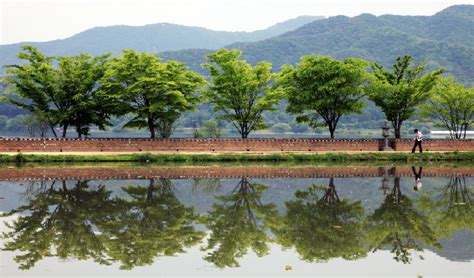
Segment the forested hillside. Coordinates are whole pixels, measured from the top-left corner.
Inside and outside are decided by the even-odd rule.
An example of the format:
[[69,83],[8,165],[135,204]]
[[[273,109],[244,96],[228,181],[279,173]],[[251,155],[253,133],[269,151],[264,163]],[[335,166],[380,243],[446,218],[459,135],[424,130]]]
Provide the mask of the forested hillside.
[[[179,50],[193,48],[201,48],[216,49],[235,42],[249,42],[263,40],[295,29],[313,21],[323,18],[319,16],[302,16],[276,24],[266,29],[252,32],[237,32],[215,31],[200,27],[195,27],[164,23],[153,24],[142,26],[121,26],[99,27],[87,30],[66,39],[46,42],[29,42],[7,45],[0,45],[0,66],[17,63],[16,55],[20,50],[20,45],[31,45],[36,47],[45,54],[54,56],[73,55],[81,53],[88,53],[92,55],[98,55],[106,53],[119,54],[122,49],[133,49],[140,52],[155,53],[164,51]],[[1,68],[0,73],[5,72]]]
[[[395,57],[406,55],[412,55],[418,63],[425,63],[431,68],[445,67],[447,74],[453,75],[460,81],[470,84],[474,82],[472,75],[474,71],[474,5],[460,5],[448,8],[432,16],[404,16],[386,15],[377,17],[369,14],[364,14],[354,17],[338,16],[316,21],[276,37],[253,43],[236,43],[228,45],[227,48],[235,48],[243,50],[243,55],[249,62],[254,63],[263,60],[272,62],[276,71],[283,64],[295,64],[303,54],[312,54],[327,55],[340,59],[351,57],[357,57],[380,63],[386,66],[393,65]],[[163,57],[187,62],[193,69],[200,69],[199,64],[204,61],[205,50],[185,50],[183,51],[162,53]]]

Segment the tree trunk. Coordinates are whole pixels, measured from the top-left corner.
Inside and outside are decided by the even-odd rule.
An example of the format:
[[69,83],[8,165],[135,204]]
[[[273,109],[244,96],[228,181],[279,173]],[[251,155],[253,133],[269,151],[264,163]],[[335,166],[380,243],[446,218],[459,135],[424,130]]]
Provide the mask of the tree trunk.
[[397,201],[397,203],[400,203],[402,194],[401,195],[400,181],[400,177],[395,177],[394,180],[393,197],[395,197]]
[[401,122],[393,121],[392,120],[392,124],[395,132],[395,137],[396,139],[400,139],[401,137],[401,132],[400,134],[401,128]]
[[150,138],[156,138],[156,135],[155,126],[154,122],[152,118],[148,118],[148,126],[150,133]]
[[338,119],[329,119],[325,121],[328,127],[330,134],[330,138],[333,139],[335,138],[335,132],[337,125]]
[[246,139],[248,136],[249,132],[247,124],[246,123],[242,125],[241,126],[241,133],[242,139]]
[[54,129],[54,125],[50,125],[51,130],[54,137],[55,138],[57,139],[58,137]]
[[153,178],[148,181],[150,181],[149,186],[147,192],[146,200],[150,202],[151,201],[153,200],[154,193],[155,189],[154,184],[155,186],[155,181]]
[[335,135],[335,129],[330,126],[329,128],[330,134],[330,138],[333,139],[334,139]]
[[79,124],[77,126],[76,124],[76,129],[78,136],[78,138],[82,138],[81,127]]
[[62,138],[65,138],[67,133],[68,124],[65,124],[63,125]]

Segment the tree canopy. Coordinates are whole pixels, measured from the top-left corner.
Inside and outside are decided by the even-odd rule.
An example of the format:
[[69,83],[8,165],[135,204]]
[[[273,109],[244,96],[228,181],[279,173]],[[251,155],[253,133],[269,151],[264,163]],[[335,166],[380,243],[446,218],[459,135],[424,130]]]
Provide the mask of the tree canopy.
[[353,113],[360,113],[365,104],[361,99],[364,92],[364,86],[367,80],[367,75],[364,69],[369,65],[365,61],[358,59],[346,59],[341,61],[328,57],[322,56],[308,55],[302,57],[296,68],[292,66],[286,65],[282,67],[282,71],[278,79],[278,84],[286,93],[289,105],[288,104],[287,112],[298,115],[297,121],[302,122],[308,122],[311,127],[315,128],[319,126],[327,126],[329,130],[332,139],[341,116]]
[[281,95],[269,85],[275,77],[271,72],[271,64],[266,62],[259,62],[253,67],[245,61],[237,59],[241,56],[241,51],[233,50],[221,49],[214,53],[206,55],[210,63],[206,63],[201,65],[209,70],[209,73],[212,78],[208,89],[205,94],[210,103],[214,105],[214,111],[223,113],[218,118],[223,119],[229,122],[236,128],[243,138],[247,138],[250,132],[266,127],[261,114],[265,111],[271,111],[275,109],[275,105],[280,101]]
[[198,91],[206,83],[201,75],[189,70],[181,63],[174,61],[161,62],[161,59],[152,54],[138,53],[133,50],[124,50],[123,55],[112,59],[109,63],[105,76],[101,81],[103,93],[112,101],[119,102],[123,108],[122,113],[131,113],[135,116],[124,127],[148,128],[150,132],[150,137],[155,138],[158,131],[160,138],[168,138],[174,130],[176,122],[183,112],[194,109],[194,105],[200,102]]
[[95,57],[85,54],[70,57],[66,56],[58,58],[46,56],[33,47],[29,46],[22,46],[23,52],[18,53],[18,58],[25,60],[27,64],[7,66],[7,77],[3,80],[12,86],[8,88],[21,98],[3,97],[3,99],[20,107],[41,115],[50,126],[53,134],[57,137],[54,127],[59,124],[63,129],[62,137],[66,136],[67,129],[70,125],[75,127],[79,137],[88,134],[90,125],[96,125],[101,129],[110,124],[109,119],[113,111],[113,107],[97,94],[99,80],[104,74],[106,61],[109,55],[104,55]]
[[386,70],[381,65],[376,63],[372,65],[373,76],[371,85],[368,87],[369,97],[375,104],[381,108],[384,113],[387,120],[391,122],[395,131],[395,137],[400,139],[401,133],[401,127],[403,122],[411,118],[415,113],[418,106],[426,101],[429,97],[432,89],[436,84],[438,77],[444,70],[440,69],[431,72],[425,73],[425,66],[413,66],[412,56],[407,55],[402,57],[398,57],[396,62],[393,66],[393,70]]
[[441,78],[437,84],[433,87],[428,101],[422,105],[420,114],[424,117],[425,120],[430,120],[434,119],[436,122],[436,126],[450,131],[450,139],[465,139],[467,130],[474,120],[474,87],[468,88],[461,84],[457,83],[453,77],[448,78]]

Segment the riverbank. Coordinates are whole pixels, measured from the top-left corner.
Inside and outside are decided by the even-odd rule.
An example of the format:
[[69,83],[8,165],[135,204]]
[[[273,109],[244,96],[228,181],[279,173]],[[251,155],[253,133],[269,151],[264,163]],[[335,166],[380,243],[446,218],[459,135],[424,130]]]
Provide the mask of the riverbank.
[[345,152],[331,153],[252,153],[251,154],[237,153],[204,154],[200,153],[130,153],[126,154],[104,153],[84,153],[76,154],[54,153],[28,154],[18,153],[0,154],[0,162],[6,163],[49,162],[247,162],[263,162],[267,161],[272,162],[286,161],[290,162],[295,161],[337,161],[342,162],[349,161],[368,161],[372,162],[381,161],[405,161],[410,162],[423,161],[427,162],[432,161],[474,161],[474,152],[427,152],[423,153],[397,152]]

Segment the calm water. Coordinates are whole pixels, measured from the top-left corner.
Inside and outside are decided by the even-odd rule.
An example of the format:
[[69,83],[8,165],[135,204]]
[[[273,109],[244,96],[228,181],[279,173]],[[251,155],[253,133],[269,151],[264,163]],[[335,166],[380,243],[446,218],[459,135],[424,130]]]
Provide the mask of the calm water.
[[[424,167],[416,190],[417,180],[410,167],[383,169],[348,167],[333,167],[308,177],[308,173],[288,166],[284,176],[267,171],[263,174],[249,174],[244,177],[228,177],[231,170],[216,166],[208,170],[210,178],[191,178],[192,174],[148,177],[127,174],[130,179],[117,179],[115,175],[108,177],[109,169],[101,175],[93,172],[99,179],[74,177],[61,171],[62,179],[53,179],[59,173],[43,171],[43,177],[32,173],[35,169],[12,169],[11,180],[0,180],[0,210],[3,214],[0,265],[1,277],[32,276],[81,276],[85,277],[114,276],[257,276],[368,277],[473,277],[474,246],[472,200],[474,178],[469,167],[448,169]],[[141,170],[121,168],[115,171],[136,172]],[[84,176],[84,170],[79,167],[75,172]],[[168,172],[179,173],[179,167]],[[145,168],[151,173],[157,169]]]

